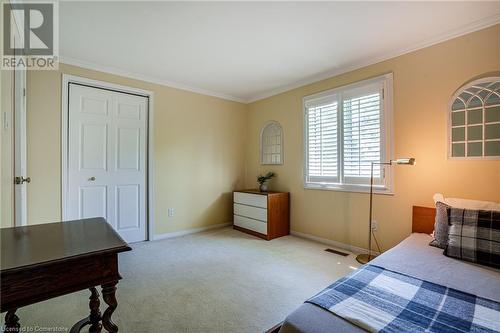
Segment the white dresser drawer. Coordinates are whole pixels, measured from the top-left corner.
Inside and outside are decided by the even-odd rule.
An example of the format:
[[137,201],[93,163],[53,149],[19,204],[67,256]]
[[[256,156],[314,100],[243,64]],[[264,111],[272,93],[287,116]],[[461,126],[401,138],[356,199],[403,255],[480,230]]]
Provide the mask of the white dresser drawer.
[[239,192],[234,192],[234,202],[237,203],[253,206],[264,208],[267,208],[267,195],[262,195],[249,193]]
[[237,215],[254,219],[260,220],[267,223],[267,209],[235,203],[234,204],[234,214]]
[[236,215],[234,215],[234,225],[247,229],[266,235],[267,235],[267,223],[255,220],[240,216]]

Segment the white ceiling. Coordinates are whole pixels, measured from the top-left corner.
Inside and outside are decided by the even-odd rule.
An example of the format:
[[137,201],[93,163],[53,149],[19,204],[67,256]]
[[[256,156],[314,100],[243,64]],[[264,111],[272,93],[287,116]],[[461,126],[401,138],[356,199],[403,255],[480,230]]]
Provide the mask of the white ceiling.
[[500,22],[500,2],[273,2],[202,2],[60,2],[60,52],[62,61],[234,100],[249,102],[311,82],[391,57]]

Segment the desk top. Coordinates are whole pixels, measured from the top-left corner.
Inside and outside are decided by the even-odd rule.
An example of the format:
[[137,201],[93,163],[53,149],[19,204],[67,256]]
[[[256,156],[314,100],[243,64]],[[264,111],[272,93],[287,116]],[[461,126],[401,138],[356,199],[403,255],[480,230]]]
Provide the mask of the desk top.
[[103,218],[93,218],[78,220],[0,229],[1,237],[1,257],[0,266],[2,272],[59,261],[94,255],[122,252],[132,250],[129,246]]

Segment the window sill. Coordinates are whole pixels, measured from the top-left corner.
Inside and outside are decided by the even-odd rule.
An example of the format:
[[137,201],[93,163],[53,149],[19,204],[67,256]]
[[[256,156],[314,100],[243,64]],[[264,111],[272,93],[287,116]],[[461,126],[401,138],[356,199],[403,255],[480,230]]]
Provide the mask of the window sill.
[[[367,185],[345,185],[347,184],[341,185],[327,184],[311,183],[304,184],[304,189],[309,190],[316,190],[337,191],[341,192],[362,193],[369,193],[371,188]],[[391,189],[385,188],[387,187],[374,186],[373,191],[374,194],[390,195],[394,195],[394,193]]]

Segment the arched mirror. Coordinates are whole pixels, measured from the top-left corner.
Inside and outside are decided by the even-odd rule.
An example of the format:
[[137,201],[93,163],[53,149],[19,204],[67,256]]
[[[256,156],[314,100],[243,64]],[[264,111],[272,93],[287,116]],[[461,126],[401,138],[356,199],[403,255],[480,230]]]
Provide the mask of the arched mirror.
[[283,164],[283,134],[281,125],[275,121],[268,121],[262,129],[261,134],[260,141],[261,165],[276,165]]

